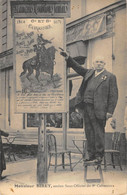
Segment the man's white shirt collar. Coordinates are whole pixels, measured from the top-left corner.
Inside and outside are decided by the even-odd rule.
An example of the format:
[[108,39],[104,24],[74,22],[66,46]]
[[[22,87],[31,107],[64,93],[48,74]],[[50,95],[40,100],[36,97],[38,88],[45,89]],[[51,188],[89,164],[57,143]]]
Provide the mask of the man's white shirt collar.
[[102,73],[105,69],[101,70],[103,71],[97,72],[95,69],[95,77]]

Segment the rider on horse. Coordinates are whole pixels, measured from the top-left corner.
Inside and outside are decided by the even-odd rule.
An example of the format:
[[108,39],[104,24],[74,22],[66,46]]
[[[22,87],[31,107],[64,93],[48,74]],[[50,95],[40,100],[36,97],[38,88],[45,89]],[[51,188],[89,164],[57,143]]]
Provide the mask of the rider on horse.
[[39,34],[41,35],[38,35],[37,42],[37,44],[33,45],[34,49],[35,53],[36,51],[37,61],[36,67],[37,65],[37,67],[41,65],[39,64],[43,61],[46,66],[47,62],[47,58],[49,57],[47,54],[45,45],[49,43],[51,44],[52,42],[48,40],[43,38],[43,36],[42,38],[43,34]]

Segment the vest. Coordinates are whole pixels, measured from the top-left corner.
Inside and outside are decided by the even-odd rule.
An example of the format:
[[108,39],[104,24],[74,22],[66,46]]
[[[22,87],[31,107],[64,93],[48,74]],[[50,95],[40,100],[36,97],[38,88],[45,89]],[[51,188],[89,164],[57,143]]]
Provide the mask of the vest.
[[86,89],[84,93],[84,101],[85,103],[89,103],[93,104],[94,102],[94,92],[97,84],[100,79],[102,74],[99,74],[99,75],[95,77],[95,74],[93,74],[91,78],[88,80]]

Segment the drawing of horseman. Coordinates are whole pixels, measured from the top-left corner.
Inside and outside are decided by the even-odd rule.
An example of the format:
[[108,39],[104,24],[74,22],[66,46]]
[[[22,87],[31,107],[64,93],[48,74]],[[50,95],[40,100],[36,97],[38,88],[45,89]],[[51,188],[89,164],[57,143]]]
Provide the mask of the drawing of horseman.
[[[40,71],[42,72],[46,72],[46,73],[50,74],[52,80],[53,82],[53,74],[55,62],[55,52],[57,51],[54,46],[50,46],[47,50],[45,46],[46,44],[50,44],[52,43],[51,40],[48,40],[43,38],[43,34],[39,34],[37,38],[37,44],[33,45],[34,49],[34,52],[36,52],[36,56],[33,57],[29,59],[24,62],[22,68],[23,68],[23,72],[21,72],[20,77],[21,77],[26,74],[26,78],[30,81],[30,77],[34,70],[36,71],[36,75],[35,76],[39,83],[39,79]],[[28,74],[27,72],[28,70]]]
[[33,46],[34,48],[35,53],[36,51],[37,61],[37,66],[41,67],[41,64],[39,63],[42,63],[46,65],[48,58],[48,57],[47,53],[48,55],[45,45],[49,43],[49,44],[53,43],[51,41],[47,40],[42,37],[44,35],[42,34],[40,35],[38,35],[37,42],[38,43]]

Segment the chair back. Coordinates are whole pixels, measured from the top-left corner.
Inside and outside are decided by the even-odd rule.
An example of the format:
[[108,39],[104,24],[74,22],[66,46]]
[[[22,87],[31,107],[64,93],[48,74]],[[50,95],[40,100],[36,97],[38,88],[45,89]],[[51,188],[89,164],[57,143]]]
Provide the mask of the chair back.
[[55,151],[53,152],[57,152],[57,149],[56,138],[53,134],[49,134],[48,133],[47,138],[48,152]]
[[114,132],[112,136],[112,149],[115,150],[119,150],[120,148],[120,143],[121,133],[119,132]]

